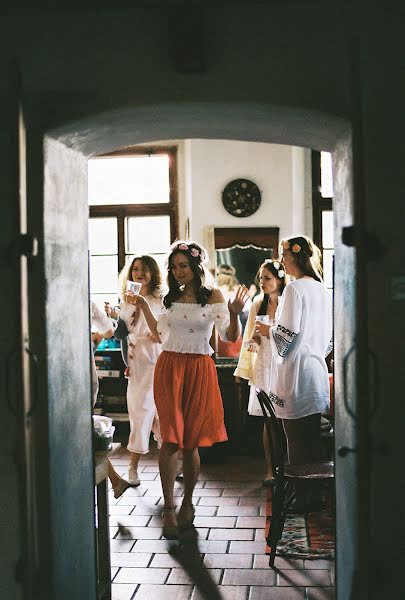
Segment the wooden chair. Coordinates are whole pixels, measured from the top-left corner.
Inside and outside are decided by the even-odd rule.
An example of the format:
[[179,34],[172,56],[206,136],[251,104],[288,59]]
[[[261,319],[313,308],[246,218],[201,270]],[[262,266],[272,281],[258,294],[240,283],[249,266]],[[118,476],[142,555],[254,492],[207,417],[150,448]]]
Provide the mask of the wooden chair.
[[264,391],[257,388],[256,392],[262,411],[269,439],[270,453],[273,466],[273,472],[276,483],[272,489],[273,496],[272,501],[272,513],[269,531],[267,538],[267,543],[271,550],[269,561],[269,566],[273,568],[278,543],[282,536],[286,514],[296,495],[294,484],[299,481],[322,481],[334,479],[334,465],[332,461],[309,464],[289,465],[284,465],[284,436],[275,413],[272,401]]

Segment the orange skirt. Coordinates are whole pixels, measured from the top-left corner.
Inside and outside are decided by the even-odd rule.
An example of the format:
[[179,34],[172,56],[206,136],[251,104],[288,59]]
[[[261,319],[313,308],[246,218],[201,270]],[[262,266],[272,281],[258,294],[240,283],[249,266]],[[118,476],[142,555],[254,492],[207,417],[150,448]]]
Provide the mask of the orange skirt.
[[177,444],[180,448],[189,449],[206,446],[211,446],[215,443],[228,440],[224,422],[224,414],[222,400],[214,361],[208,355],[196,354],[186,354],[164,351],[159,357],[155,368],[154,381],[154,395],[160,423],[161,434],[163,441]]

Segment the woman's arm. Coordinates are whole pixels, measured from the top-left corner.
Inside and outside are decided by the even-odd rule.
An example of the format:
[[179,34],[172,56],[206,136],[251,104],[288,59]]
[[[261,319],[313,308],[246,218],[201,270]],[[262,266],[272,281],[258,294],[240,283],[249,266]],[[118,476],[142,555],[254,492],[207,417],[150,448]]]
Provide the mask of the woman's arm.
[[[227,340],[233,342],[239,338],[241,334],[241,327],[239,315],[249,297],[247,288],[244,286],[239,286],[237,292],[233,301],[228,300],[228,308],[230,315],[230,323],[226,331]],[[218,303],[225,302],[222,292],[217,288],[212,291],[210,299],[211,303]]]
[[129,303],[138,306],[142,309],[145,319],[150,330],[152,335],[156,342],[161,343],[161,340],[157,330],[157,320],[153,314],[147,301],[143,296],[139,295],[127,294],[125,299]]

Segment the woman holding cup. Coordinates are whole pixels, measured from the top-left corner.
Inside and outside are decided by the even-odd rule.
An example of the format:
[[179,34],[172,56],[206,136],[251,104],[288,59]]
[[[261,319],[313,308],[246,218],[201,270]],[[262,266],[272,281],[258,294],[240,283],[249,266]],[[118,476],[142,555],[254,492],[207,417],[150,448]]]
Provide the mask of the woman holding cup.
[[127,365],[126,376],[128,380],[127,393],[127,403],[130,426],[130,432],[127,448],[131,454],[128,476],[128,480],[132,486],[139,486],[138,464],[141,455],[148,453],[150,436],[152,430],[159,447],[161,441],[159,423],[153,393],[153,379],[156,362],[161,351],[161,346],[158,339],[150,332],[142,311],[137,307],[127,302],[128,295],[132,297],[139,295],[146,298],[152,312],[156,317],[162,310],[161,283],[161,274],[157,263],[152,257],[145,255],[133,258],[130,264],[124,268],[121,274],[121,291],[120,318],[114,336],[121,341],[124,361]]
[[[278,301],[286,285],[286,278],[284,270],[280,262],[267,259],[259,268],[255,281],[260,287],[262,293],[254,298],[249,314],[244,333],[242,347],[237,367],[233,375],[249,380],[250,390],[248,409],[248,413],[253,416],[264,416],[256,396],[256,387],[261,388],[268,394],[270,387],[271,359],[271,343],[269,335],[270,327],[274,322]],[[270,455],[269,442],[266,427],[263,428],[263,444],[266,463],[266,475],[262,483],[266,486],[271,486],[274,480]]]

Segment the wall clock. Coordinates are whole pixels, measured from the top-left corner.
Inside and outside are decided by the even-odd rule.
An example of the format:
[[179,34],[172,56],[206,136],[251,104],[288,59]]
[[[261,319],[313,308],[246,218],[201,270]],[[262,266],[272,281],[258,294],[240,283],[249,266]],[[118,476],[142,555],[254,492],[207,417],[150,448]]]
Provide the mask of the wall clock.
[[227,212],[236,217],[246,217],[251,215],[257,211],[261,202],[261,192],[255,183],[247,179],[235,179],[226,185],[222,193],[222,199],[223,205]]

